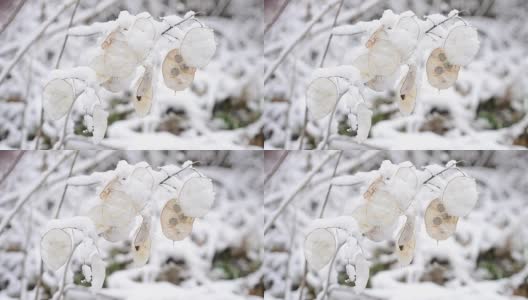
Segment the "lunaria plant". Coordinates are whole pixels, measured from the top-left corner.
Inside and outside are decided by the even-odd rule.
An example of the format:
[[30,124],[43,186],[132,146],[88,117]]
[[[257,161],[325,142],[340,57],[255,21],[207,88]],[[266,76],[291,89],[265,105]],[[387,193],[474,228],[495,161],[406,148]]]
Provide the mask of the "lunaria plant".
[[[363,95],[366,88],[376,92],[395,90],[397,104],[400,112],[405,115],[413,114],[422,86],[422,77],[427,77],[427,84],[438,90],[448,89],[454,85],[461,69],[472,61],[478,52],[480,45],[477,30],[460,17],[458,10],[451,11],[448,16],[434,15],[421,19],[409,11],[398,15],[387,9],[379,20],[335,27],[331,33],[337,36],[362,35],[360,46],[350,51],[357,54],[351,64],[319,69],[312,74],[312,81],[307,85],[306,98],[307,108],[312,119],[318,120],[334,113],[342,99],[346,97],[346,107],[350,124],[350,130],[356,132],[356,142],[363,143],[369,134],[373,112]],[[330,116],[329,127],[332,121]]]
[[[212,207],[215,196],[212,180],[195,169],[192,162],[186,162],[182,167],[166,166],[155,172],[146,162],[132,166],[121,160],[115,170],[86,176],[74,177],[69,180],[70,185],[88,185],[102,183],[102,189],[98,194],[95,202],[83,216],[54,220],[49,222],[41,239],[40,247],[41,257],[45,266],[53,272],[67,266],[74,254],[78,254],[84,263],[82,267],[85,283],[91,283],[92,290],[96,291],[101,288],[105,279],[106,265],[98,246],[104,241],[112,243],[123,241],[129,241],[131,245],[130,254],[134,268],[144,266],[149,260],[151,248],[159,227],[164,237],[173,241],[181,241],[191,234],[195,219],[205,216]],[[154,221],[155,217],[160,215],[159,220]]]
[[69,115],[77,99],[82,98],[82,110],[85,114],[84,122],[88,132],[92,133],[94,144],[99,143],[105,136],[109,114],[106,110],[107,104],[102,102],[100,95],[104,90],[115,94],[132,88],[133,94],[131,101],[137,114],[142,117],[150,113],[157,92],[161,89],[158,80],[168,88],[176,92],[182,91],[190,87],[197,69],[205,67],[209,63],[216,51],[216,44],[213,30],[208,28],[197,19],[194,12],[189,12],[182,18],[175,16],[168,16],[158,21],[147,13],[142,13],[134,16],[123,10],[116,21],[97,23],[91,26],[72,28],[68,34],[81,35],[101,34],[96,48],[88,50],[87,66],[53,71],[43,91],[43,107],[47,117],[52,120],[57,120],[66,116],[64,133],[59,146],[63,144]]
[[431,165],[419,170],[409,162],[394,164],[384,160],[379,170],[347,176],[333,178],[333,183],[340,185],[352,185],[365,181],[364,191],[359,202],[353,211],[351,216],[317,219],[308,228],[304,243],[305,258],[310,268],[318,271],[329,265],[328,273],[332,271],[332,264],[339,253],[345,262],[348,281],[355,284],[354,289],[359,293],[365,289],[368,281],[370,264],[368,260],[369,254],[364,251],[365,238],[374,242],[394,241],[394,256],[400,266],[411,265],[417,246],[417,233],[420,226],[424,224],[428,235],[432,240],[441,241],[448,239],[455,233],[459,218],[466,216],[472,211],[478,200],[477,185],[475,179],[467,175],[452,161],[445,166]]

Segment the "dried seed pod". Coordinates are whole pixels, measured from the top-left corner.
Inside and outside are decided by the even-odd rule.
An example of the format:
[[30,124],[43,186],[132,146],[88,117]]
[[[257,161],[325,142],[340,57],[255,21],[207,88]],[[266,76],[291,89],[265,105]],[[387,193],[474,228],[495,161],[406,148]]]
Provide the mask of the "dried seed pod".
[[357,117],[358,127],[357,131],[356,140],[359,143],[363,143],[368,137],[372,123],[372,118],[373,112],[363,103],[359,103],[357,106]]
[[141,225],[136,232],[134,236],[135,236],[132,244],[132,251],[134,266],[139,267],[145,265],[149,259],[151,247],[151,229],[150,218],[144,217]]
[[448,214],[444,205],[439,199],[434,199],[429,205],[426,210],[425,215],[425,223],[427,232],[430,237],[436,240],[444,240],[451,236],[455,232],[457,223],[458,221],[458,217],[451,216]]
[[426,70],[428,81],[433,87],[440,89],[446,89],[452,86],[457,80],[460,67],[452,64],[448,60],[445,51],[441,48],[436,48],[430,55],[427,61],[426,66]]
[[327,78],[318,78],[312,81],[308,87],[306,95],[307,101],[307,107],[311,114],[313,118],[317,120],[323,118],[331,113],[334,109],[338,100],[338,92],[336,84],[331,80]]
[[145,71],[139,80],[134,101],[134,107],[137,114],[142,117],[147,115],[150,111],[152,104],[153,96],[152,73],[152,67],[146,67]]
[[309,233],[306,237],[304,244],[304,251],[305,257],[309,265],[316,270],[320,270],[329,263],[333,256],[337,248],[336,243],[335,237],[328,229],[318,228]]
[[163,234],[169,239],[174,241],[178,241],[182,240],[191,234],[194,220],[194,218],[190,217],[184,215],[181,208],[176,199],[170,199],[165,205],[161,213],[160,220]]
[[445,206],[447,213],[453,216],[460,217],[468,215],[476,204],[478,197],[476,182],[474,178],[463,176],[456,176],[447,183],[442,195],[442,202]]
[[385,30],[383,26],[380,26],[369,38],[365,45],[369,49],[373,47],[379,40],[383,40],[387,41],[389,38],[388,34]]
[[385,182],[380,175],[369,187],[368,190],[363,194],[366,201],[366,210],[365,208],[366,217],[369,221],[370,225],[375,226],[386,227],[394,223],[400,214],[399,206],[392,193],[388,190]]
[[409,69],[406,75],[403,79],[401,85],[398,104],[400,112],[406,115],[410,114],[414,111],[416,100],[417,91],[416,80],[416,65],[409,65]]
[[128,78],[133,73],[137,66],[138,62],[137,56],[129,46],[125,37],[124,34],[119,31],[114,31],[104,41],[101,46],[103,50],[103,63],[108,76],[120,78]]
[[93,140],[94,144],[97,144],[101,142],[105,135],[108,124],[108,117],[109,113],[104,110],[103,110],[101,106],[97,104],[97,105],[94,106],[93,111]]
[[70,235],[61,229],[51,229],[42,236],[40,243],[40,250],[42,259],[45,265],[51,270],[56,271],[63,266],[66,262],[73,249],[72,241]]
[[125,90],[129,89],[129,88],[131,84],[132,76],[124,77],[113,77],[111,76],[105,81],[101,83],[101,86],[107,90],[108,91],[115,93]]
[[190,66],[196,68],[203,68],[209,63],[216,50],[216,43],[214,37],[214,32],[212,29],[203,27],[197,27],[189,30],[185,35],[181,43],[181,54],[185,62]]
[[166,56],[163,62],[162,67],[162,72],[165,84],[169,88],[175,91],[180,91],[184,90],[190,86],[194,79],[196,69],[187,65],[184,61],[179,49],[172,49]]
[[464,25],[456,27],[451,30],[445,40],[444,47],[445,53],[449,62],[455,65],[464,66],[470,63],[476,55],[480,47],[480,43],[477,30],[471,26]]
[[106,264],[95,252],[91,257],[91,274],[92,272],[91,290],[95,292],[101,289],[103,286],[105,280],[106,274]]
[[192,177],[186,181],[181,189],[179,196],[179,204],[181,207],[183,213],[187,216],[195,218],[198,217],[202,217],[210,211],[214,201],[214,194],[213,183],[211,179],[206,177]]
[[367,206],[366,204],[362,204],[356,208],[352,213],[352,216],[356,221],[361,232],[362,233],[366,233],[370,231],[375,227],[371,224],[371,220],[367,217]]
[[390,188],[393,190],[398,191],[398,195],[396,198],[399,208],[401,212],[405,212],[408,208],[412,202],[416,194],[418,185],[418,178],[414,169],[410,167],[400,167],[392,177],[390,181]]
[[400,265],[406,265],[410,264],[413,258],[416,244],[415,227],[414,217],[407,216],[407,219],[405,224],[398,234],[398,239],[396,245],[396,253]]
[[391,34],[391,39],[396,47],[399,51],[403,60],[405,60],[410,57],[415,50],[417,46],[420,35],[420,27],[414,16],[401,17],[396,25],[394,30]]
[[399,67],[401,63],[401,58],[400,54],[398,50],[390,41],[384,40],[378,40],[370,49],[368,54],[369,74],[374,75],[386,76],[394,73]]
[[65,116],[72,105],[75,97],[73,87],[66,80],[60,79],[53,79],[44,87],[43,96],[43,106],[44,110],[49,118],[53,120],[57,120]]
[[362,54],[356,58],[352,64],[355,67],[359,70],[360,74],[360,76],[363,82],[367,82],[373,79],[373,76],[370,75],[368,61],[368,54]]
[[135,53],[137,57],[138,61],[143,61],[147,56],[153,46],[156,36],[156,30],[154,24],[150,18],[138,18],[131,27],[127,34],[127,41],[129,46]]

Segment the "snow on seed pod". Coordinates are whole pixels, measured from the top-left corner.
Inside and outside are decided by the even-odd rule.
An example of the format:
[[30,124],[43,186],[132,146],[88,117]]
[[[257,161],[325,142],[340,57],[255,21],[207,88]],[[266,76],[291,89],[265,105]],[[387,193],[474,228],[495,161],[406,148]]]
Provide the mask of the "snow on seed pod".
[[386,225],[374,225],[370,230],[363,234],[367,237],[367,238],[371,240],[371,241],[378,242],[389,240],[392,238],[393,233],[395,230],[397,223],[397,219],[394,219],[393,223]]
[[353,61],[352,65],[358,69],[360,73],[360,77],[362,81],[363,82],[367,82],[373,79],[374,78],[370,75],[368,63],[368,54],[366,53],[359,56]]
[[40,251],[42,260],[47,267],[55,272],[65,264],[73,249],[72,241],[70,235],[62,229],[51,229],[42,236],[40,243]]
[[438,48],[433,50],[428,59],[426,65],[426,70],[428,81],[433,87],[440,89],[446,89],[454,85],[458,77],[460,67],[449,62],[445,52],[442,48]]
[[183,213],[187,216],[195,218],[198,217],[202,217],[208,213],[212,206],[214,201],[214,194],[213,183],[211,179],[206,177],[192,177],[184,183],[179,195],[179,203]]
[[138,61],[143,61],[147,56],[149,52],[153,46],[156,36],[156,30],[154,25],[150,18],[138,18],[131,27],[127,34],[127,42],[130,47],[135,53],[137,57]]
[[100,143],[103,139],[105,135],[108,124],[108,112],[102,109],[103,108],[99,105],[95,105],[93,109],[93,140],[94,144],[96,144]]
[[456,176],[447,183],[442,195],[442,201],[448,214],[458,217],[462,217],[469,214],[476,204],[478,197],[476,182],[474,178],[463,176]]
[[314,119],[318,120],[323,118],[332,112],[335,107],[338,100],[338,92],[336,84],[331,80],[327,78],[321,77],[323,78],[318,78],[312,81],[308,87],[306,95],[307,101],[307,107],[311,114]]
[[416,81],[416,74],[417,70],[415,65],[409,65],[409,69],[406,75],[403,79],[401,83],[400,91],[398,101],[398,105],[399,109],[403,114],[407,115],[411,114],[414,110],[416,101],[417,90]]
[[126,90],[130,87],[133,76],[123,77],[117,77],[111,76],[103,82],[101,84],[102,87],[111,92],[116,93],[121,91]]
[[415,249],[416,243],[415,228],[415,224],[414,217],[408,216],[405,224],[398,234],[397,238],[396,247],[396,254],[400,265],[406,265],[410,264],[414,256]]
[[375,225],[371,224],[371,220],[367,217],[367,204],[362,204],[357,207],[356,207],[352,213],[352,216],[355,220],[361,233],[366,233],[373,229]]
[[133,265],[136,267],[140,267],[145,265],[149,259],[152,239],[151,238],[151,227],[150,218],[144,216],[142,223],[134,235],[132,246]]
[[394,195],[387,186],[381,175],[373,181],[363,196],[366,201],[366,206],[365,211],[366,217],[369,221],[370,225],[385,227],[394,223],[399,216],[401,212],[399,208],[398,203],[395,199]]
[[184,61],[179,49],[172,49],[166,56],[163,62],[162,67],[162,73],[164,80],[166,86],[171,89],[175,91],[180,91],[184,90],[190,86],[194,79],[196,69],[187,65]]
[[426,210],[425,215],[425,224],[428,235],[432,238],[436,240],[445,240],[451,236],[455,232],[457,223],[458,221],[458,217],[451,216],[448,214],[444,205],[439,199],[434,199],[429,205]]
[[43,96],[43,106],[44,110],[49,118],[53,120],[57,120],[65,116],[72,105],[75,97],[73,87],[66,80],[62,79],[53,79],[44,87]]
[[119,204],[110,204],[102,203],[104,204],[97,205],[90,209],[88,216],[94,224],[98,233],[100,233],[107,241],[114,242],[121,241],[127,239],[132,227],[132,223],[136,213],[128,206],[120,207]]
[[105,280],[106,274],[106,264],[95,252],[91,257],[91,271],[92,269],[91,275],[92,273],[91,290],[94,292],[96,292],[102,288]]
[[194,222],[194,218],[184,215],[181,208],[176,199],[170,199],[165,205],[161,213],[160,219],[162,231],[165,236],[169,239],[174,241],[178,241],[182,240],[191,234]]
[[451,30],[446,38],[444,45],[444,48],[447,59],[452,64],[460,66],[464,66],[470,63],[476,55],[480,47],[480,43],[477,30],[471,26],[463,25],[455,27]]
[[216,44],[214,36],[214,32],[212,29],[203,27],[197,27],[189,30],[185,35],[181,43],[181,54],[186,64],[195,68],[203,68],[209,63],[216,50]]
[[400,167],[392,177],[391,177],[389,185],[391,190],[397,191],[397,195],[396,200],[400,211],[403,212],[407,210],[415,196],[417,192],[418,182],[418,178],[414,169],[410,167]]
[[400,54],[397,49],[390,41],[384,40],[379,40],[369,49],[368,57],[369,73],[373,75],[387,76],[394,73],[399,67],[401,63],[401,58]]
[[356,140],[359,143],[363,143],[368,137],[372,123],[372,118],[373,112],[363,103],[359,103],[357,106],[357,117],[358,127],[357,131]]
[[362,254],[358,253],[355,258],[355,266],[356,272],[355,285],[354,289],[356,293],[361,293],[366,287],[368,282],[370,270],[370,265],[368,261],[364,258]]
[[150,111],[152,104],[153,96],[152,73],[152,67],[146,67],[144,74],[140,78],[137,85],[135,97],[134,102],[134,107],[137,114],[142,117],[147,115]]
[[350,264],[347,264],[345,268],[346,272],[346,273],[348,277],[347,281],[350,282],[354,282],[356,279],[356,270],[354,266]]
[[420,28],[417,22],[414,17],[404,17],[400,19],[394,29],[390,34],[390,38],[393,43],[398,50],[403,60],[405,60],[410,57],[417,47],[420,34]]
[[336,250],[336,241],[334,236],[328,229],[318,228],[309,233],[306,237],[304,243],[304,251],[305,257],[309,265],[316,270],[320,270],[329,263],[333,256]]

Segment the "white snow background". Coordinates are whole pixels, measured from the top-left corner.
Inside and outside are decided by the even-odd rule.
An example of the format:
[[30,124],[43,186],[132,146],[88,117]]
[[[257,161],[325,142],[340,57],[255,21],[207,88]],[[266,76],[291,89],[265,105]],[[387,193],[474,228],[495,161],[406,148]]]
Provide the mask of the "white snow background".
[[[29,196],[0,235],[0,299],[35,299],[35,287],[38,279],[40,260],[39,244],[46,227],[52,226],[50,222],[61,198],[67,181],[69,184],[58,220],[51,223],[70,226],[79,222],[70,217],[85,215],[96,204],[99,193],[109,179],[116,175],[114,171],[119,161],[121,170],[145,161],[157,172],[160,167],[172,165],[166,171],[173,175],[188,160],[200,162],[195,168],[213,181],[216,196],[213,208],[203,217],[197,218],[191,235],[182,241],[174,242],[163,236],[160,226],[159,215],[166,199],[153,197],[161,193],[154,193],[151,200],[153,212],[152,222],[154,230],[150,259],[146,266],[138,268],[131,267],[132,259],[130,240],[114,243],[99,238],[98,242],[101,256],[107,264],[107,275],[104,288],[92,295],[89,287],[83,286],[81,268],[89,258],[84,255],[84,246],[77,249],[66,276],[66,299],[136,299],[141,300],[194,299],[228,300],[261,298],[264,292],[261,286],[262,238],[262,184],[263,164],[262,153],[255,151],[173,151],[169,152],[153,151],[133,151],[127,152],[86,150],[79,153],[69,180],[68,175],[74,155],[74,151],[52,151],[26,152],[8,177],[0,183],[0,224],[4,222],[22,200]],[[44,268],[39,299],[52,299],[63,279],[64,266],[56,272]],[[19,154],[14,151],[1,151],[0,156],[0,174],[2,178]],[[42,181],[40,188],[34,188]],[[175,180],[183,180],[176,176]]]
[[[215,31],[217,50],[210,64],[204,68],[197,70],[194,82],[187,90],[175,93],[162,85],[155,92],[154,102],[151,113],[142,119],[133,110],[132,89],[119,93],[106,93],[102,96],[103,108],[111,113],[105,140],[99,145],[93,145],[88,134],[82,134],[82,123],[84,112],[78,102],[67,126],[66,149],[203,149],[209,150],[258,148],[262,146],[259,119],[262,112],[261,101],[262,84],[260,80],[262,55],[262,26],[263,6],[260,0],[147,1],[135,0],[80,0],[59,68],[71,68],[87,64],[90,49],[97,47],[99,23],[115,20],[122,10],[134,15],[147,11],[157,20],[164,16],[173,15],[182,18],[189,11],[197,11],[199,20]],[[0,86],[0,149],[35,149],[35,137],[38,131],[43,87],[49,74],[53,70],[63,44],[74,5],[65,10],[49,25],[40,38],[28,44],[43,28],[44,24],[64,5],[71,2],[66,0],[8,0],[0,3],[0,72],[4,71],[13,61],[18,60]],[[51,121],[45,118],[40,149],[47,149],[56,146],[65,120]],[[22,7],[9,24],[10,17],[14,15],[20,3]],[[21,52],[26,44],[30,45],[25,52]]]
[[[362,145],[357,144],[348,129],[346,103],[341,102],[331,125],[330,149],[470,149],[506,149],[526,147],[528,120],[526,113],[528,100],[527,81],[528,28],[525,23],[528,12],[528,2],[520,0],[436,0],[432,1],[414,0],[348,0],[343,2],[343,6],[337,19],[338,26],[379,19],[385,10],[390,9],[398,14],[411,10],[420,19],[433,14],[447,15],[451,10],[459,10],[463,19],[478,30],[481,46],[474,61],[462,69],[454,87],[440,91],[431,87],[424,79],[419,91],[414,113],[407,117],[399,113],[394,89],[386,92],[367,91],[364,96],[368,106],[374,110],[373,123],[369,139]],[[265,35],[265,70],[279,60],[284,50],[312,24],[312,28],[295,45],[265,84],[265,99],[264,132],[266,149],[298,149],[300,135],[303,123],[307,87],[323,56],[337,10],[338,4],[326,12],[319,21],[313,23],[328,5],[339,1],[303,0],[289,2],[282,14]],[[325,68],[351,64],[359,54],[353,49],[359,46],[361,35],[351,36],[333,36],[324,64]],[[303,144],[305,149],[317,148],[324,139],[329,116],[317,121],[308,118],[307,134]],[[266,0],[265,20],[267,25],[285,1],[279,0]]]
[[[528,295],[528,209],[526,168],[528,164],[528,155],[522,152],[500,151],[357,151],[344,151],[337,168],[333,186],[322,220],[317,220],[326,196],[338,156],[338,151],[290,151],[272,177],[266,177],[264,208],[267,225],[285,201],[292,199],[265,234],[264,239],[264,273],[265,299],[320,299],[328,277],[330,281],[328,300],[354,299],[429,300],[470,299],[519,299]],[[364,191],[384,160],[389,160],[395,164],[411,161],[419,171],[422,166],[435,165],[442,166],[452,160],[463,161],[459,165],[464,172],[476,179],[479,196],[476,206],[468,216],[459,219],[455,235],[438,243],[427,235],[423,221],[423,211],[429,203],[425,197],[417,197],[415,201],[421,200],[419,207],[423,210],[419,214],[415,255],[412,264],[398,268],[394,242],[398,229],[390,241],[374,242],[367,239],[362,240],[365,257],[370,261],[370,281],[366,290],[357,296],[347,280],[345,265],[351,262],[346,257],[345,249],[338,254],[332,270],[328,276],[328,265],[319,271],[308,270],[303,297],[298,294],[302,280],[305,256],[303,245],[307,233],[317,227],[325,227],[329,224],[340,224],[352,228],[357,225],[351,213],[360,203]],[[268,175],[281,157],[282,151],[266,152],[265,167]],[[338,233],[338,240],[344,241],[347,235]],[[420,194],[425,195],[425,187]]]

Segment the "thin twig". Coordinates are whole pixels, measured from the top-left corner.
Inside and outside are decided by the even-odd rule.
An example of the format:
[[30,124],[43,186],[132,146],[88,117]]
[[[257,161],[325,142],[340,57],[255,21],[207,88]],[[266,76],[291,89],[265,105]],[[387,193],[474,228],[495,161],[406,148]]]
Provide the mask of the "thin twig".
[[309,173],[293,190],[286,198],[272,216],[268,220],[264,227],[264,234],[268,231],[282,213],[287,206],[294,200],[296,195],[308,184],[311,180],[322,168],[333,156],[337,154],[337,152],[332,152],[334,153],[329,154]]
[[310,31],[315,24],[332,8],[340,2],[336,1],[323,8],[319,14],[310,21],[303,31],[302,31],[294,38],[292,40],[289,45],[285,48],[283,50],[275,62],[267,69],[263,79],[264,83],[268,80],[275,71],[286,57],[293,49]]
[[319,218],[322,218],[324,214],[329,198],[331,191],[333,187],[332,181],[335,176],[337,172],[337,168],[340,162],[341,158],[343,154],[343,150],[341,150],[340,152],[339,150],[339,155],[336,161],[336,162],[332,175],[330,179],[330,183],[328,188],[327,191],[319,216]]
[[332,122],[336,112],[338,104],[339,104],[344,95],[348,92],[349,88],[347,87],[340,95],[332,111],[328,122],[326,134],[320,148],[322,150],[324,150],[328,143],[328,142],[330,135],[331,128]]
[[191,15],[172,25],[169,24],[169,28],[168,28],[161,33],[162,36],[177,26],[193,18],[199,14],[197,11],[196,13],[192,13]]
[[276,164],[273,167],[269,174],[267,174],[265,180],[264,179],[264,184],[266,184],[274,175],[278,169],[279,169],[283,162],[286,158],[288,156],[289,152],[288,150],[284,150]]
[[21,9],[27,1],[28,0],[20,0],[16,8],[14,10],[12,14],[8,17],[7,21],[3,24],[1,29],[0,30],[0,36],[15,18],[17,16]]
[[2,220],[0,224],[0,237],[3,233],[7,226],[13,218],[26,203],[30,200],[32,195],[44,184],[49,176],[58,169],[59,166],[70,157],[74,153],[68,153],[58,160],[48,171],[44,173],[41,177],[29,190],[18,202],[15,206]]
[[0,75],[0,86],[7,76],[23,56],[29,49],[42,35],[51,24],[69,7],[76,2],[72,1],[59,8],[55,14],[51,17],[36,31],[33,34],[24,45],[23,47],[19,49],[17,53],[13,59],[2,71]]
[[[69,269],[69,266],[71,262],[71,260],[77,248],[81,243],[82,242],[80,242],[76,244],[72,250],[64,267],[64,269],[62,283],[58,292],[58,299],[61,300],[64,298],[64,289],[66,285],[66,281],[67,273]],[[54,295],[53,299],[57,299]]]
[[271,28],[282,14],[283,13],[285,9],[291,1],[292,0],[284,0],[276,14],[274,15],[272,19],[266,26],[264,32],[265,35]]
[[57,206],[57,208],[55,212],[54,217],[56,219],[58,218],[67,192],[69,185],[67,182],[68,179],[72,176],[73,170],[74,167],[79,154],[79,150],[76,150],[75,153],[74,157],[72,161],[66,182],[61,198]]
[[326,300],[328,293],[328,288],[330,284],[330,278],[334,263],[340,250],[346,243],[347,242],[344,242],[340,244],[336,250],[333,256],[328,269],[327,278],[324,290],[323,291],[323,300]]
[[441,26],[443,24],[456,17],[458,17],[460,12],[459,12],[455,14],[454,15],[447,18],[439,23],[434,25],[426,31],[425,30],[425,34],[427,34],[439,26]]
[[458,163],[462,162],[460,161],[456,161],[456,162],[440,171],[435,174],[432,174],[428,179],[423,182],[423,184],[427,184],[430,181],[436,177],[453,168],[454,167],[456,167]]
[[0,180],[0,184],[1,186],[15,168],[25,153],[25,151],[21,150],[23,151],[19,151],[19,152],[13,163],[10,166],[6,172],[5,172]]
[[[303,145],[304,137],[306,133],[306,129],[308,121],[308,109],[307,105],[305,105],[304,116],[303,125],[301,133],[299,148],[299,150],[303,149]],[[324,63],[326,59],[333,36],[332,32],[331,32],[327,41],[325,49],[319,65],[320,68],[323,67]],[[332,29],[336,26],[338,18],[344,3],[344,0],[341,0],[332,24]]]

